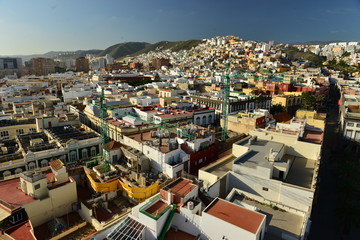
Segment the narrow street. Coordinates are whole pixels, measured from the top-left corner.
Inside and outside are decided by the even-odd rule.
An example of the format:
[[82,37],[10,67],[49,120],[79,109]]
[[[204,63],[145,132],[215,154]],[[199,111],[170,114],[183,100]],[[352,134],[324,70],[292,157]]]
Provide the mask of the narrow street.
[[335,210],[337,202],[337,195],[336,172],[337,170],[336,161],[334,161],[334,155],[340,148],[338,132],[338,105],[337,107],[338,96],[336,90],[332,87],[330,90],[329,96],[332,101],[328,104],[326,124],[326,128],[324,136],[323,150],[319,174],[320,180],[314,201],[311,218],[312,222],[310,233],[308,239],[312,240],[325,239],[329,240],[332,239],[341,239],[337,227],[338,226],[335,214]]

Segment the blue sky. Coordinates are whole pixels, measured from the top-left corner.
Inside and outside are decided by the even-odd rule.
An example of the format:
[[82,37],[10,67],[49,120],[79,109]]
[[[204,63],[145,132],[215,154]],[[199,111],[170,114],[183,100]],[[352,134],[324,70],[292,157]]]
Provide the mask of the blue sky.
[[304,0],[300,1],[292,0],[259,0],[255,1],[243,0],[139,0],[133,1],[111,0],[0,0],[0,55],[44,53],[53,50],[104,49],[116,43],[132,41],[156,42],[163,40],[171,41],[208,38],[220,35],[233,35],[252,40],[264,41],[273,40],[277,42],[291,42],[315,40],[333,40],[360,41],[360,0]]

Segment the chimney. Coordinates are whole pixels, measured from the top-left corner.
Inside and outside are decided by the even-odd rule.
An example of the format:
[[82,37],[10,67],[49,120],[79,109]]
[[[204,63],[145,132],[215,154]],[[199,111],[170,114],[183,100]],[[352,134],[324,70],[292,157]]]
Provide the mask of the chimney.
[[140,134],[140,138],[142,142],[143,140],[143,132],[141,130]]
[[162,137],[160,135],[159,142],[159,146],[162,146]]

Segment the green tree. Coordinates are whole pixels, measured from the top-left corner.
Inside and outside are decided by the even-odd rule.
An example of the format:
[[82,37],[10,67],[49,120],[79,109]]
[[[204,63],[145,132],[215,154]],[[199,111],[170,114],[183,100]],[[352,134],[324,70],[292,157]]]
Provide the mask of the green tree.
[[302,107],[308,110],[314,110],[316,105],[316,97],[310,92],[305,92],[301,95],[302,101]]
[[280,104],[276,104],[272,106],[270,110],[271,115],[272,114],[275,114],[280,113],[285,111],[285,108]]

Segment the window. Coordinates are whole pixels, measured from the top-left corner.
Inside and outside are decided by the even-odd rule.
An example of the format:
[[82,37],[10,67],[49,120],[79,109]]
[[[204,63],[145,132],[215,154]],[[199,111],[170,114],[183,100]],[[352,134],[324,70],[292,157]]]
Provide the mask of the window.
[[71,151],[70,154],[70,160],[71,162],[76,160],[76,152],[75,151]]
[[36,165],[34,164],[36,163],[33,162],[29,163],[28,168],[30,170],[34,170]]
[[352,122],[347,122],[347,126],[352,127],[354,126],[354,123]]
[[356,131],[355,134],[355,139],[356,141],[360,141],[360,131]]
[[40,188],[40,184],[36,184],[34,187],[35,191],[36,190]]
[[346,130],[346,134],[345,137],[351,139],[352,137],[352,135],[353,131],[351,130]]
[[117,161],[117,155],[113,155],[112,157],[112,161],[115,162]]
[[86,149],[82,149],[82,158],[87,158],[88,156],[88,150]]
[[29,128],[29,133],[35,133],[36,131],[36,129],[34,128]]
[[22,212],[17,212],[19,213],[15,213],[15,215],[12,215],[9,219],[9,221],[13,224],[14,224],[22,220],[23,218]]
[[1,131],[0,134],[1,137],[8,137],[9,136],[9,132],[7,131]]
[[16,135],[24,134],[24,130],[22,129],[16,129]]
[[206,116],[203,116],[202,123],[202,125],[206,125],[207,124],[207,120]]
[[196,125],[200,125],[201,123],[200,117],[197,117],[196,120]]
[[60,160],[64,162],[66,162],[66,155],[62,155],[61,157],[60,155]]
[[91,149],[91,156],[95,156],[96,154],[96,149],[97,148],[93,147]]
[[213,123],[212,116],[213,115],[209,115],[208,118],[208,124],[212,124]]
[[10,171],[6,171],[3,173],[3,177],[7,177],[11,175],[11,172]]
[[47,167],[48,165],[48,161],[46,160],[42,160],[41,163],[41,167]]
[[268,188],[264,187],[261,189],[264,191],[268,191]]

